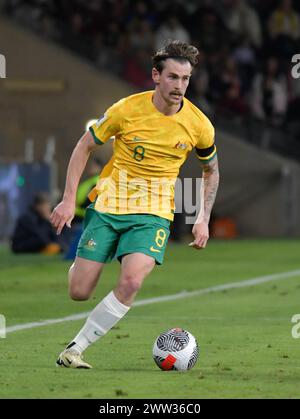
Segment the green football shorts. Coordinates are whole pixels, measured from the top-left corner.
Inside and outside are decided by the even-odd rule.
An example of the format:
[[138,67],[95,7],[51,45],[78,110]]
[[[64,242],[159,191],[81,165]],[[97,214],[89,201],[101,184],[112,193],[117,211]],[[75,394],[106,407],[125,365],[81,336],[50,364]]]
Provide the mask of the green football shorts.
[[150,214],[127,214],[121,215],[97,212],[92,205],[87,208],[84,223],[84,230],[80,239],[77,250],[77,256],[87,259],[99,262],[107,263],[116,257],[120,262],[123,255],[139,252],[153,257],[157,264],[162,264],[166,246],[170,232],[169,227],[171,222],[164,218]]

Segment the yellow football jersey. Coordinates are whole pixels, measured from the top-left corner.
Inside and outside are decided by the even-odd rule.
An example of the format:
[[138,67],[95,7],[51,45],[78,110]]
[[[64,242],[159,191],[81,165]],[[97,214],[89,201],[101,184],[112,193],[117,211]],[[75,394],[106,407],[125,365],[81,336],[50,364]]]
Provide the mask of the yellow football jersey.
[[95,209],[101,212],[116,214],[129,214],[140,213],[153,214],[173,221],[174,213],[174,189],[179,170],[192,149],[196,148],[198,158],[203,161],[208,161],[216,155],[216,148],[214,144],[214,129],[208,118],[195,106],[184,97],[182,109],[172,116],[167,116],[158,111],[152,101],[154,90],[141,93],[133,95],[119,101],[109,108],[105,114],[94,124],[90,127],[95,143],[102,144],[108,141],[111,137],[115,137],[112,158],[102,171],[96,186],[89,196],[91,200],[95,200]]

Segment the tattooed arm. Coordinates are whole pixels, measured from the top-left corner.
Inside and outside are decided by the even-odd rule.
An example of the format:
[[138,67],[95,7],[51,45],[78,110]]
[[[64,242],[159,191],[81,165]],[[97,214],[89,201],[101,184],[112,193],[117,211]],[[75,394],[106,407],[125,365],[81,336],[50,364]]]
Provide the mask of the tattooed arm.
[[194,241],[190,245],[197,249],[205,248],[209,237],[208,225],[211,213],[212,208],[215,201],[219,183],[219,173],[217,155],[211,161],[206,163],[202,163],[203,167],[203,178],[202,182],[203,192],[201,195],[201,209],[198,216],[193,228],[192,232],[194,236]]

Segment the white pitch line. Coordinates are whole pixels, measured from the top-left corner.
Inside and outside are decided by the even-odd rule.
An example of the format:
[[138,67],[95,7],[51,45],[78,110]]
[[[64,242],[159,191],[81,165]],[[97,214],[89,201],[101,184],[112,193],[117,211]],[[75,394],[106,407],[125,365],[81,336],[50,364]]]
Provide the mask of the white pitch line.
[[[140,300],[133,303],[134,307],[142,306],[150,304],[176,300],[196,296],[204,295],[209,293],[240,288],[262,284],[267,282],[280,280],[298,276],[300,276],[300,269],[298,270],[290,271],[258,277],[252,278],[247,280],[219,285],[203,289],[192,291],[183,291],[179,293],[171,295],[168,295]],[[21,330],[30,329],[43,326],[77,320],[86,318],[90,312],[81,313],[55,319],[49,319],[41,321],[15,325],[6,328],[6,333],[10,333]]]

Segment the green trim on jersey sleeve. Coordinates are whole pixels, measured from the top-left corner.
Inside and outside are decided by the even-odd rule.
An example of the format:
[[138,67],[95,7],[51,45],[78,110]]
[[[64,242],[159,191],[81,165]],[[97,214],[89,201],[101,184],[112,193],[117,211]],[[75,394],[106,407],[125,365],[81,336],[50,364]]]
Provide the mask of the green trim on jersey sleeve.
[[99,140],[96,136],[94,131],[92,127],[89,127],[89,129],[93,137],[95,143],[99,145],[103,145],[105,143],[100,140],[100,138]]
[[212,146],[205,149],[200,149],[196,148],[196,155],[200,161],[204,162],[208,162],[212,160],[217,154],[217,149],[214,143]]
[[214,153],[214,154],[209,157],[205,159],[201,158],[198,156],[197,155],[198,159],[199,160],[203,163],[206,163],[211,161],[217,156],[217,152]]

